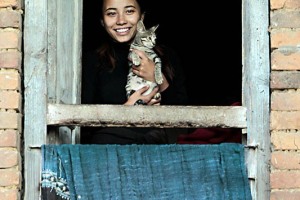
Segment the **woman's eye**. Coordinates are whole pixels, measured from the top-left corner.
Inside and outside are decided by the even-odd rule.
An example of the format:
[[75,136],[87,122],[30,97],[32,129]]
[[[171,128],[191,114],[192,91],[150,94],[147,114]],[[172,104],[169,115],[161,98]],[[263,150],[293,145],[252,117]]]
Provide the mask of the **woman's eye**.
[[131,9],[132,10],[127,10],[126,12],[127,14],[131,14],[135,12],[135,10]]
[[109,16],[113,16],[117,14],[114,12],[107,12],[106,15]]

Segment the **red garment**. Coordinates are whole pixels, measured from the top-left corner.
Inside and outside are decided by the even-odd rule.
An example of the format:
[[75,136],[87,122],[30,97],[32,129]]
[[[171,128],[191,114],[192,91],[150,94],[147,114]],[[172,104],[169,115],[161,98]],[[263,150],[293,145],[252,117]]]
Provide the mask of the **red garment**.
[[[178,136],[177,141],[178,144],[211,144],[230,143],[241,143],[242,141],[242,136],[241,129],[233,128],[198,128],[193,132],[189,134],[183,134]],[[236,102],[231,105],[232,106],[241,106],[240,102]]]
[[193,132],[189,134],[185,135],[179,135],[177,141],[178,144],[218,144],[227,142],[228,143],[241,143],[242,135],[242,134],[240,129],[228,128],[201,128],[197,129]]

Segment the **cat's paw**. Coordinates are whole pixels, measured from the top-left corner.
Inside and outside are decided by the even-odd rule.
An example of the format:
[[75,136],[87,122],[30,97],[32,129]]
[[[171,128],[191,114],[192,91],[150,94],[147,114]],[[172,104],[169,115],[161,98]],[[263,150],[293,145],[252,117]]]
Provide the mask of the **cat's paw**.
[[161,94],[160,93],[156,93],[153,98],[157,100],[161,98]]
[[155,80],[157,84],[161,85],[163,82],[163,77],[162,72],[160,67],[156,67],[155,70]]
[[132,62],[135,66],[139,66],[141,64],[141,60],[139,56],[135,53],[132,53],[131,56]]

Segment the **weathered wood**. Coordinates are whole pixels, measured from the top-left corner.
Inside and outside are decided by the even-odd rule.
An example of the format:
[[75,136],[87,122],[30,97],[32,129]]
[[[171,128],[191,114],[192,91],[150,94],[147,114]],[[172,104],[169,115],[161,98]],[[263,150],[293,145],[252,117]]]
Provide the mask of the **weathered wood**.
[[[40,146],[49,142],[57,143],[58,135],[50,134],[56,136],[53,138],[47,138],[47,101],[52,102],[59,102],[64,101],[70,103],[80,103],[81,73],[81,44],[82,4],[82,0],[63,1],[55,0],[51,1],[41,0],[25,0],[24,33],[24,133],[24,169],[25,191],[24,200],[40,199],[40,180],[41,160]],[[61,85],[66,86],[62,82],[68,83],[67,86],[60,89]],[[73,142],[73,137],[68,141]],[[60,26],[58,26],[58,21],[60,21]],[[49,84],[47,89],[47,80]]]
[[[48,1],[48,53],[48,84],[48,96],[48,103],[66,103],[71,104],[80,103],[81,99],[81,52],[82,30],[82,0],[70,0],[66,1],[55,0],[51,1]],[[47,138],[51,141],[58,144],[65,143],[73,143],[74,139],[72,137],[79,133],[79,129],[74,129],[72,130],[67,127],[61,126],[56,133],[48,134]]]
[[48,1],[48,11],[48,31],[48,60],[47,67],[48,65],[47,72],[47,79],[48,83],[52,83],[47,85],[47,90],[48,102],[51,103],[57,103],[56,101],[57,75],[57,45],[57,0],[50,0],[52,1]]
[[56,76],[57,80],[56,91],[56,103],[72,104],[76,104],[80,103],[81,97],[81,51],[82,31],[81,27],[82,19],[82,1],[75,0],[71,0],[65,1],[57,0],[57,62],[56,69],[57,73]]
[[251,189],[253,200],[270,199],[270,188],[269,167],[270,153],[269,112],[269,98],[270,90],[269,86],[270,78],[270,67],[269,30],[269,1],[265,0],[259,1],[246,1],[242,1],[242,40],[243,44],[242,49],[243,61],[243,101],[242,105],[247,108],[247,145],[254,148],[249,148],[246,154],[246,160],[248,168],[248,174],[250,178]]
[[47,121],[48,125],[60,125],[97,126],[109,126],[154,127],[227,127],[246,128],[246,108],[239,106],[226,106],[222,107],[210,106],[134,106],[112,105],[77,105],[55,104],[48,104],[48,114]]
[[27,200],[40,199],[40,188],[41,154],[40,150],[36,148],[39,147],[46,142],[47,124],[46,120],[47,106],[47,88],[46,84],[47,64],[47,0],[25,0],[24,33],[24,114],[24,177],[25,187],[24,199]]

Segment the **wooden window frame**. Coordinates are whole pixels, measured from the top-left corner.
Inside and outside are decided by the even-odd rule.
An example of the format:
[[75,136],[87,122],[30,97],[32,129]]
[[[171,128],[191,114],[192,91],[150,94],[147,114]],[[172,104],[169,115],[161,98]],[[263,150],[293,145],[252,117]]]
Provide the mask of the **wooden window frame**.
[[[269,80],[270,68],[269,57],[270,53],[268,28],[269,24],[269,1],[257,1],[243,0],[242,5],[242,62],[243,66],[242,89],[242,106],[233,107],[223,106],[183,106],[131,107],[120,105],[80,105],[81,45],[82,13],[82,0],[61,1],[57,0],[25,0],[24,33],[24,165],[25,192],[24,200],[40,199],[40,184],[41,156],[40,148],[42,144],[57,142],[58,135],[52,134],[49,127],[65,126],[68,135],[76,135],[78,126],[84,125],[105,126],[138,126],[173,127],[227,127],[242,128],[246,138],[244,142],[247,148],[246,155],[246,161],[253,199],[270,199],[269,171],[270,149],[269,120],[269,101],[270,95]],[[57,19],[61,18],[74,20],[64,21]],[[67,70],[59,66],[71,66]],[[120,113],[117,115],[110,115],[113,113]],[[132,115],[127,115],[128,111]]]

